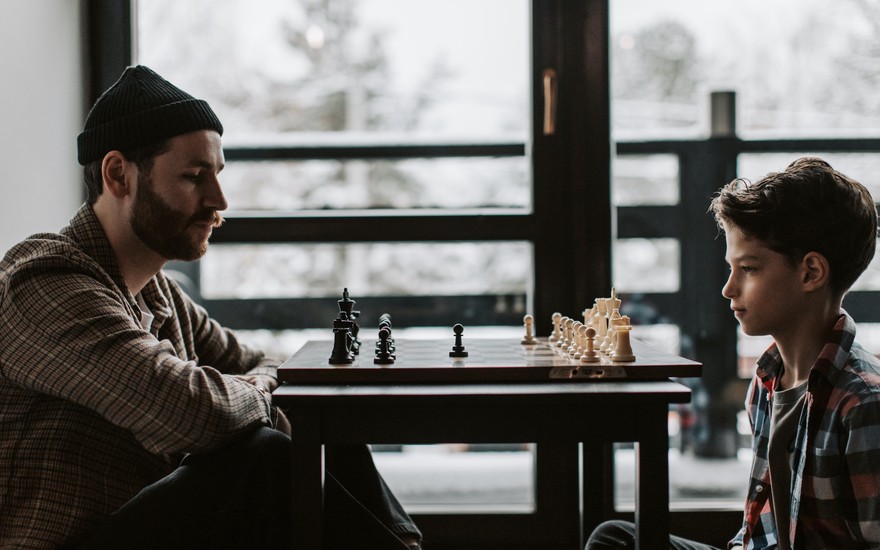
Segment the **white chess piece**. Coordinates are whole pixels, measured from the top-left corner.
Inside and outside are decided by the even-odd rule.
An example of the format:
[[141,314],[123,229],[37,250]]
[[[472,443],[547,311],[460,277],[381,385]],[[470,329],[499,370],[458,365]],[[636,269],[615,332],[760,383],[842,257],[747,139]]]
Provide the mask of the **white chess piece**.
[[571,334],[571,343],[568,349],[568,353],[571,357],[575,358],[580,357],[577,355],[579,348],[579,333],[580,327],[584,325],[578,321],[573,321],[572,325]]
[[616,289],[612,286],[611,292],[611,296],[607,299],[608,303],[607,310],[609,314],[615,309],[620,309],[621,301],[616,294]]
[[631,345],[630,335],[633,327],[628,323],[628,318],[621,318],[615,332],[617,336],[615,346],[611,357],[612,361],[619,362],[628,362],[635,361],[635,357]]
[[592,326],[586,326],[584,331],[585,339],[585,350],[581,356],[580,361],[583,363],[591,363],[600,362],[601,358],[595,349],[596,329]]
[[552,322],[553,326],[553,331],[551,335],[547,341],[552,345],[559,339],[561,334],[560,325],[562,317],[561,313],[557,312],[554,312],[551,317]]
[[572,327],[575,321],[571,317],[564,317],[563,330],[563,334],[564,338],[561,346],[563,352],[567,353],[572,341]]
[[568,321],[570,320],[567,316],[563,316],[560,321],[560,338],[556,341],[555,345],[560,348],[564,348],[566,344],[565,343],[567,337]]
[[594,315],[595,311],[595,304],[589,308],[585,308],[582,313],[584,325],[588,325],[592,323],[592,319]]
[[534,335],[534,317],[529,314],[525,315],[523,320],[524,322],[525,335],[521,341],[521,344],[526,345],[534,345],[538,343],[538,342]]
[[605,337],[599,349],[606,354],[610,354],[613,349],[615,342],[613,333],[621,316],[619,310],[620,300],[615,298],[614,297],[614,289],[612,289],[612,298],[608,298],[607,305],[608,312],[607,325],[607,329]]
[[607,331],[607,298],[597,298],[596,301],[597,314],[595,320],[595,327],[597,331],[597,341],[601,343],[605,338]]
[[586,350],[586,335],[587,325],[582,323],[578,323],[577,330],[577,348],[574,355],[574,359],[579,360],[583,355]]
[[618,329],[622,323],[622,318],[619,313],[619,311],[615,309],[613,314],[609,321],[609,327],[606,339],[606,344],[604,351],[606,355],[612,355],[616,346]]
[[592,311],[590,322],[586,324],[593,326],[597,333],[597,338],[600,324],[600,316],[598,304],[598,301],[596,301],[593,306]]

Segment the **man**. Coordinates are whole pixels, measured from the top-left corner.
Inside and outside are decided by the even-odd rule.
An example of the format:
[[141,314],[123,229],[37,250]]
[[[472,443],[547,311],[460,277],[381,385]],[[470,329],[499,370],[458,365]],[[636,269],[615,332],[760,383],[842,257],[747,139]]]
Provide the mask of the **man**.
[[[217,176],[223,168],[222,125],[207,103],[192,97],[144,66],[129,68],[96,102],[78,139],[78,158],[82,165],[89,198],[61,234],[38,234],[13,247],[0,264],[0,481],[0,548],[274,548],[288,546],[289,490],[289,423],[271,401],[277,363],[239,342],[232,332],[219,326],[160,270],[169,259],[193,260],[202,256],[227,204]],[[327,449],[327,547],[417,548],[421,535],[379,476],[365,446]]]

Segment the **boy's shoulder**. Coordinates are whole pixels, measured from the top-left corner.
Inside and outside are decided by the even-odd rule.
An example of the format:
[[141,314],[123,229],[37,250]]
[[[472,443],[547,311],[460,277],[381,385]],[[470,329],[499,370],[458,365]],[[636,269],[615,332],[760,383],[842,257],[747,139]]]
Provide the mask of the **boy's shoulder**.
[[865,399],[880,401],[880,360],[857,342],[854,342],[850,350],[846,360],[841,369],[837,371],[830,381],[834,389],[847,396],[854,397],[861,401]]
[[859,340],[853,342],[850,351],[851,359],[854,363],[858,363],[860,367],[868,368],[868,369],[880,371],[880,358],[866,349]]

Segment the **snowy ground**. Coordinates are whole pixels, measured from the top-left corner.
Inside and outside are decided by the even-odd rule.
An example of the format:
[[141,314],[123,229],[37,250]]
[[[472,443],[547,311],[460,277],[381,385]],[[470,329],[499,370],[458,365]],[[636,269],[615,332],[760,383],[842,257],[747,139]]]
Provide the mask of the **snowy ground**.
[[[512,510],[529,510],[533,504],[533,458],[531,452],[451,452],[446,446],[404,446],[402,452],[375,452],[374,456],[378,467],[403,503],[411,509],[424,507],[437,508]],[[672,508],[700,508],[709,507],[738,508],[744,500],[749,468],[748,452],[742,453],[738,459],[699,459],[670,449],[670,498]],[[634,495],[635,456],[633,449],[618,449],[615,455],[617,504],[620,509],[632,508]]]

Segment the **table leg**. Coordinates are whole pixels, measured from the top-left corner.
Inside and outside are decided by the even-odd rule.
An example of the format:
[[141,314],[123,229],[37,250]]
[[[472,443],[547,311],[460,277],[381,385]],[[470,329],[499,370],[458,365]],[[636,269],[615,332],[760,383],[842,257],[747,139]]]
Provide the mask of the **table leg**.
[[318,443],[307,443],[294,441],[292,444],[291,457],[292,474],[291,479],[291,530],[294,548],[305,550],[320,550],[322,546],[324,462],[322,445]]
[[613,446],[609,443],[595,443],[585,442],[583,446],[582,454],[583,458],[582,474],[583,514],[583,531],[584,543],[596,527],[603,521],[607,520],[614,507],[614,465]]
[[637,444],[638,457],[635,511],[636,529],[636,549],[641,550],[668,548],[669,525],[668,420],[666,406],[661,409],[645,413],[642,418],[642,427],[640,440]]

